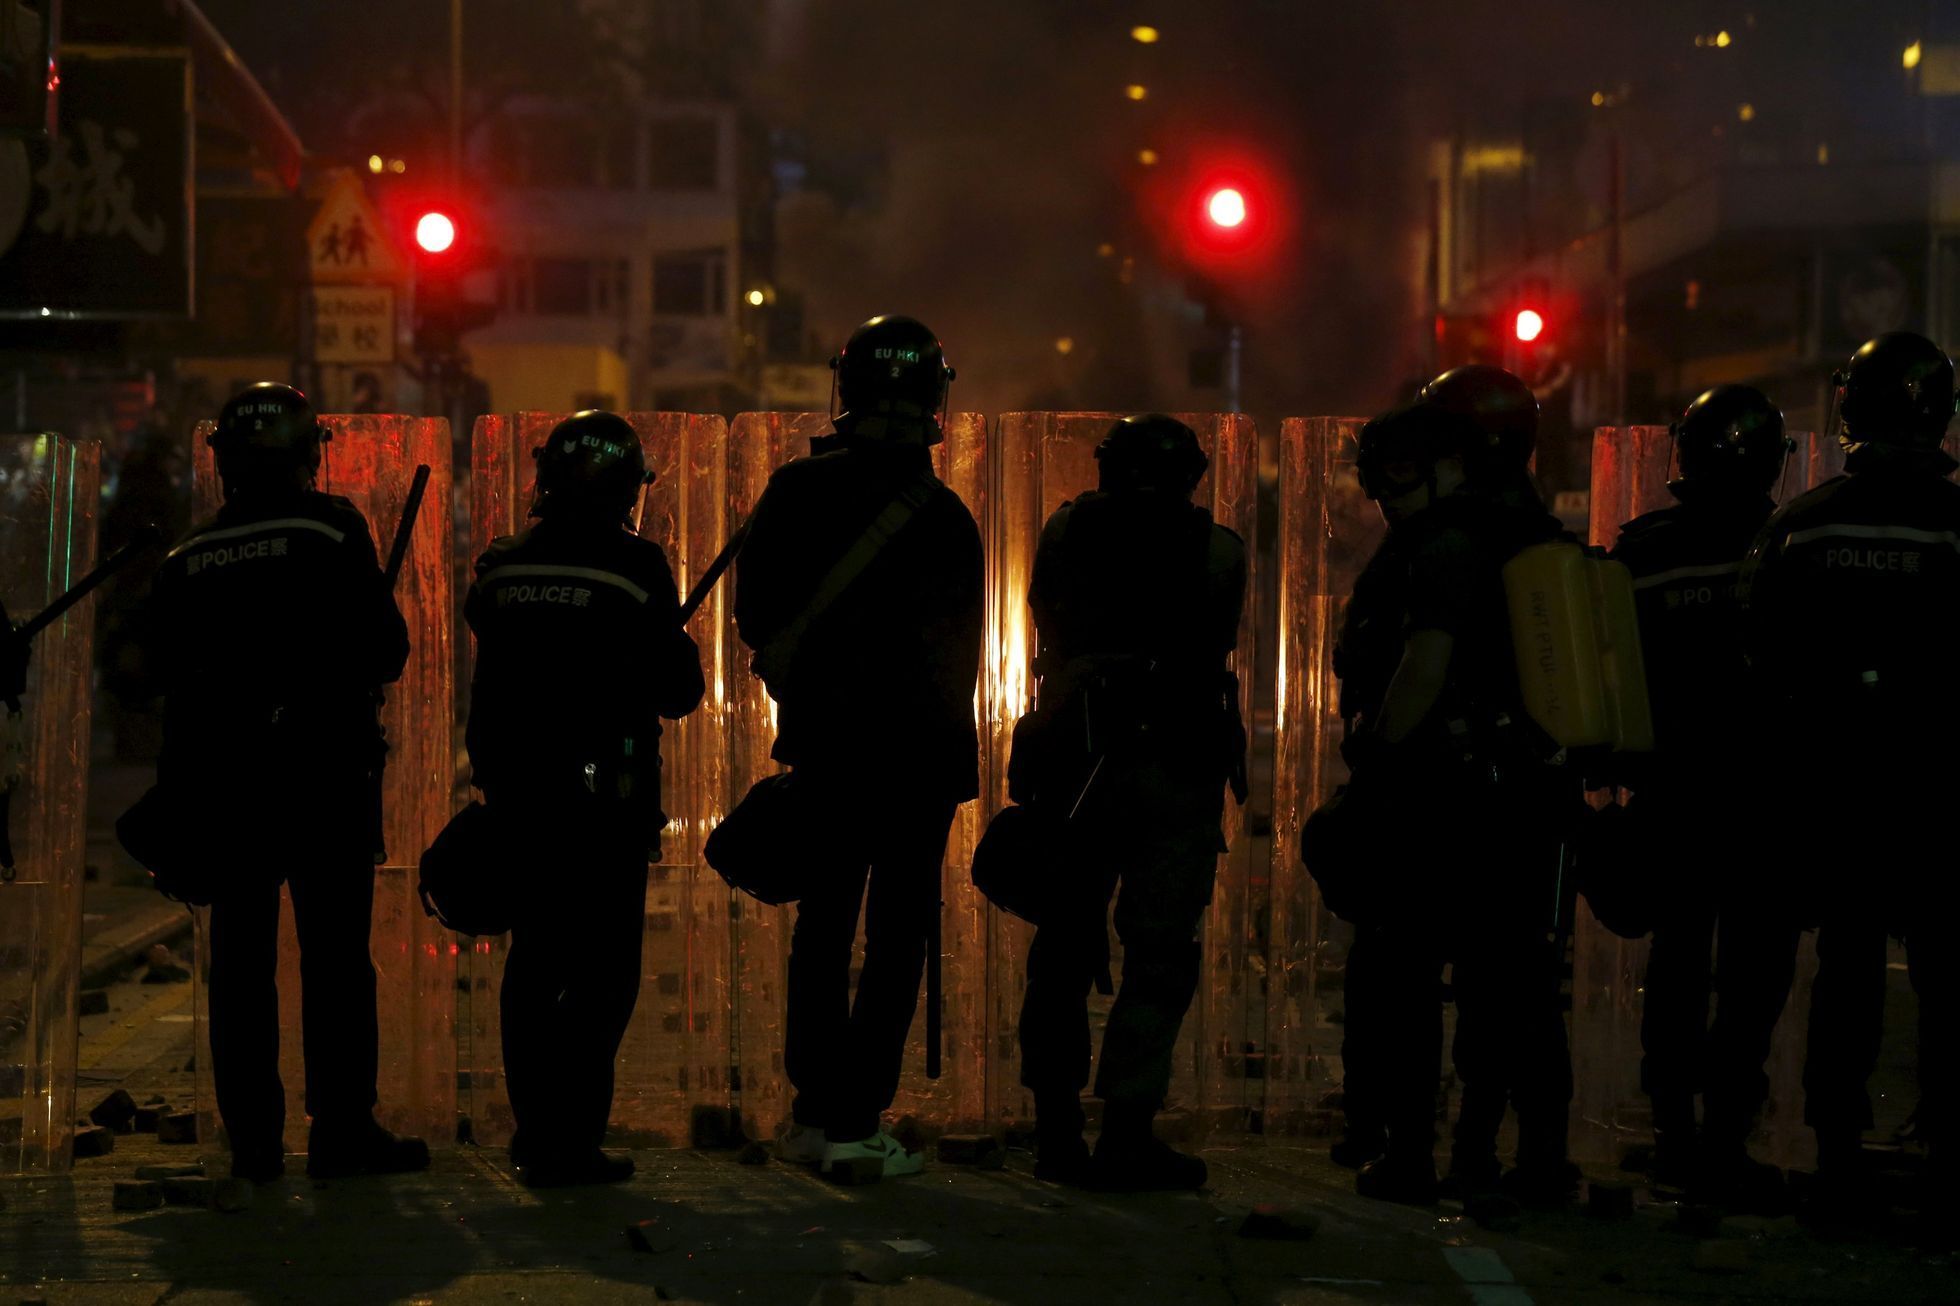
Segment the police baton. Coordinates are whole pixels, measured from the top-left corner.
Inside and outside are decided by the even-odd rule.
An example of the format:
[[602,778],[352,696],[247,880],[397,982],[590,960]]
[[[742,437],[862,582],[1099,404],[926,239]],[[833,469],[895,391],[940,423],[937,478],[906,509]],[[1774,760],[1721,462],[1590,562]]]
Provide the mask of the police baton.
[[[391,594],[398,586],[431,473],[429,464],[417,464],[405,501],[402,515],[392,540],[384,574],[385,585]],[[386,863],[387,855],[383,830],[385,819],[384,793],[386,757],[385,727],[380,723],[380,712],[385,703],[385,694],[377,687],[373,696],[376,728],[381,737],[379,760],[374,764],[369,796],[369,817],[374,835],[373,861],[377,867]]]
[[421,463],[416,469],[406,499],[401,519],[393,539],[385,571],[386,580],[391,591],[396,587],[403,567],[431,474],[431,467]]
[[731,565],[746,538],[750,524],[745,521],[732,535],[690,590],[679,611],[679,624],[685,626],[705,601],[715,586]]

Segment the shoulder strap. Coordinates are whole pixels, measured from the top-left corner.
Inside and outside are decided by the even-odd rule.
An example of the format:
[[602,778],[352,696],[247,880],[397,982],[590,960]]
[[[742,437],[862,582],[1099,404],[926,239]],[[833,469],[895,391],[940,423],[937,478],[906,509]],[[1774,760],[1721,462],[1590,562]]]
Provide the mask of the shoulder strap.
[[876,557],[926,503],[938,482],[930,472],[923,472],[907,481],[827,573],[801,612],[752,657],[751,669],[767,682],[777,681],[786,673],[811,625],[858,579]]

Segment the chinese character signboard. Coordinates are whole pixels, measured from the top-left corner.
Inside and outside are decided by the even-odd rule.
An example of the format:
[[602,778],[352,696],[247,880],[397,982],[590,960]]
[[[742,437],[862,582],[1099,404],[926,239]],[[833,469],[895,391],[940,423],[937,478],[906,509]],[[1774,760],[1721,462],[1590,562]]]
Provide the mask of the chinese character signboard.
[[62,76],[63,120],[58,138],[28,145],[24,203],[0,203],[0,316],[124,319],[187,316],[192,310],[192,199],[191,72],[184,51],[67,50]]
[[344,286],[320,285],[311,292],[314,357],[319,363],[383,363],[392,361],[395,334],[394,291],[390,286]]

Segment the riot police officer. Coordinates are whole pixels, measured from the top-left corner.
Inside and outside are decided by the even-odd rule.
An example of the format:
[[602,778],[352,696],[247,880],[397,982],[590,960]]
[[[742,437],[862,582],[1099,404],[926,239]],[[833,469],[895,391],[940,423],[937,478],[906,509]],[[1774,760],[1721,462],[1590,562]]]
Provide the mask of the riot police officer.
[[[1463,476],[1463,491],[1484,501],[1487,532],[1521,545],[1555,536],[1561,529],[1548,513],[1530,471],[1540,408],[1530,387],[1516,375],[1490,364],[1467,364],[1442,373],[1421,388],[1417,401],[1448,416]],[[1337,1163],[1356,1168],[1381,1155],[1387,1141],[1377,1096],[1384,1091],[1372,1065],[1378,1038],[1391,1023],[1370,1018],[1375,986],[1390,994],[1433,985],[1436,963],[1425,949],[1410,947],[1406,935],[1359,928],[1348,959],[1346,986],[1348,1009],[1342,1040],[1344,1133],[1331,1152]],[[1452,1187],[1482,1187],[1495,1178],[1495,1141],[1509,1102],[1501,1080],[1484,1074],[1464,1081],[1451,1176]],[[1347,628],[1351,637],[1366,646],[1370,638],[1365,626],[1395,613],[1395,598],[1383,590],[1406,564],[1396,549],[1384,549],[1378,565],[1361,578]],[[1371,654],[1350,648],[1343,664],[1360,669],[1373,662],[1384,674],[1398,664],[1401,649],[1398,630],[1387,631],[1388,649]],[[1383,685],[1368,690],[1369,674],[1361,670],[1361,693],[1343,689],[1343,718],[1356,716],[1358,705],[1379,694]],[[1475,1022],[1466,1043],[1459,1039],[1475,1061]],[[1440,1025],[1425,1043],[1440,1041]],[[1378,428],[1377,440],[1390,433]]]
[[281,880],[289,884],[300,951],[307,1111],[312,1120],[307,1169],[315,1177],[420,1169],[429,1159],[421,1140],[394,1137],[375,1122],[377,1053],[376,974],[368,949],[377,840],[373,794],[383,750],[375,711],[378,690],[400,677],[409,649],[406,627],[383,575],[365,519],[349,501],[313,489],[327,432],[300,391],[261,382],[226,403],[210,440],[224,494],[223,508],[171,550],[155,581],[155,648],[165,700],[158,787],[209,863],[227,868],[211,893],[209,994],[213,1078],[237,1176],[264,1182],[283,1173],[285,1095],[278,1071],[279,1016],[275,984]]
[[[1031,947],[1019,1026],[1023,1082],[1035,1097],[1038,1175],[1113,1189],[1196,1189],[1207,1178],[1204,1161],[1175,1151],[1152,1134],[1169,1087],[1175,1041],[1201,975],[1198,929],[1216,877],[1225,784],[1239,776],[1245,756],[1230,658],[1236,646],[1246,583],[1246,548],[1191,499],[1208,463],[1193,431],[1172,417],[1153,414],[1120,419],[1098,447],[1099,487],[1058,508],[1042,531],[1028,599],[1039,637],[1039,731],[1017,730],[1015,768],[1033,774],[1031,802],[1055,808],[1057,883]],[[1089,988],[1108,971],[1107,930],[1111,895],[1123,976],[1106,1027],[1094,1091],[1102,1101],[1102,1129],[1092,1160],[1084,1140],[1081,1097],[1090,1069]]]
[[1379,504],[1391,528],[1350,602],[1337,656],[1352,782],[1342,803],[1359,864],[1335,870],[1349,885],[1333,885],[1322,867],[1315,874],[1353,905],[1362,988],[1349,996],[1349,1041],[1360,1041],[1362,1088],[1386,1134],[1386,1151],[1357,1175],[1357,1192],[1392,1200],[1426,1204],[1436,1198],[1434,1106],[1440,1045],[1440,971],[1449,961],[1459,1013],[1453,1057],[1465,1088],[1450,1169],[1461,1190],[1477,1190],[1497,1183],[1496,1132],[1507,1104],[1519,1111],[1520,1144],[1513,1184],[1522,1197],[1559,1197],[1577,1181],[1565,1157],[1565,1111],[1571,1088],[1553,952],[1546,943],[1544,903],[1555,897],[1557,779],[1520,706],[1500,569],[1519,549],[1556,533],[1544,513],[1508,509],[1470,485],[1465,467],[1478,464],[1485,437],[1469,420],[1437,403],[1421,402],[1383,415],[1364,428],[1357,460],[1364,491]]
[[[1696,397],[1671,430],[1678,474],[1667,486],[1677,503],[1626,523],[1615,553],[1632,571],[1659,749],[1617,779],[1634,791],[1629,813],[1639,824],[1638,846],[1652,851],[1637,871],[1654,925],[1642,1010],[1642,1084],[1652,1103],[1655,1133],[1654,1176],[1663,1182],[1695,1185],[1707,1198],[1753,1205],[1775,1201],[1779,1175],[1750,1161],[1745,1144],[1769,1088],[1763,1065],[1794,974],[1796,920],[1783,909],[1780,876],[1768,873],[1755,823],[1737,823],[1734,812],[1761,810],[1753,779],[1763,773],[1762,720],[1752,711],[1735,593],[1744,557],[1774,507],[1771,497],[1789,448],[1781,413],[1758,389],[1722,384]],[[1704,1096],[1704,1121],[1697,1146],[1694,1096]],[[1710,993],[1721,995],[1711,1028]]]
[[514,924],[500,999],[506,1078],[516,1125],[510,1153],[521,1180],[534,1187],[618,1181],[633,1173],[632,1158],[601,1151],[613,1093],[614,1059],[638,998],[648,862],[661,856],[660,719],[678,719],[698,707],[705,689],[697,648],[681,625],[675,580],[660,546],[635,534],[633,517],[649,475],[639,437],[627,420],[591,409],[560,422],[537,450],[535,525],[493,542],[479,559],[464,613],[478,643],[467,736],[474,783],[548,887],[527,899]]
[[[924,1160],[882,1128],[881,1117],[894,1098],[940,899],[941,865],[955,809],[979,793],[974,700],[982,641],[983,583],[980,531],[960,498],[933,475],[931,447],[943,441],[943,413],[953,372],[934,333],[913,318],[887,314],[861,324],[834,363],[840,412],[821,452],[777,469],[754,511],[736,565],[735,612],[739,631],[780,710],[773,758],[790,766],[807,804],[799,833],[808,865],[788,959],[785,1069],[796,1092],[783,1154],[860,1177],[915,1173]],[[861,908],[867,925],[864,959],[854,1002],[849,988],[854,942]]]
[[1944,819],[1958,778],[1949,745],[1956,728],[1948,641],[1938,623],[1960,608],[1960,488],[1947,479],[1957,464],[1940,446],[1956,407],[1954,365],[1937,344],[1900,331],[1862,345],[1836,379],[1845,473],[1790,502],[1772,518],[1750,555],[1743,579],[1745,634],[1753,668],[1792,727],[1778,742],[1792,774],[1824,777],[1837,815],[1807,820],[1796,881],[1820,927],[1805,1070],[1806,1120],[1817,1134],[1819,1215],[1878,1214],[1884,1206],[1870,1202],[1860,1140],[1873,1121],[1865,1084],[1879,1057],[1888,934],[1903,937],[1919,1005],[1921,1104],[1918,1126],[1930,1152],[1931,1195],[1951,1205],[1955,1166],[1954,969],[1942,933],[1950,929],[1955,905]]

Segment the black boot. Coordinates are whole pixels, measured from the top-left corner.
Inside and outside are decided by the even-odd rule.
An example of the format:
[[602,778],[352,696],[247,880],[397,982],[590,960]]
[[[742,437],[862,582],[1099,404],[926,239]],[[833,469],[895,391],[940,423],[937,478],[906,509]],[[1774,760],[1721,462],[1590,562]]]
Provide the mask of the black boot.
[[1356,1170],[1383,1155],[1387,1146],[1386,1130],[1380,1124],[1360,1122],[1350,1118],[1345,1121],[1342,1135],[1329,1149],[1330,1158],[1336,1165]]
[[635,1163],[630,1156],[607,1153],[595,1148],[585,1153],[549,1156],[533,1159],[517,1167],[518,1178],[526,1187],[534,1189],[582,1186],[624,1182],[635,1173]]
[[1208,1179],[1208,1168],[1202,1159],[1177,1151],[1155,1137],[1151,1129],[1156,1109],[1106,1101],[1102,1131],[1093,1154],[1092,1173],[1094,1186],[1104,1191],[1121,1192],[1165,1191],[1192,1191],[1202,1188]]
[[344,1122],[315,1122],[309,1136],[307,1175],[317,1179],[346,1178],[360,1175],[405,1173],[425,1170],[431,1162],[427,1145],[419,1138],[396,1136],[369,1117]]
[[234,1146],[232,1150],[231,1178],[247,1180],[256,1184],[269,1183],[280,1179],[285,1173],[284,1144],[276,1141],[269,1144]]
[[1503,1190],[1524,1205],[1539,1207],[1563,1206],[1576,1200],[1582,1175],[1578,1167],[1569,1161],[1567,1153],[1567,1115],[1563,1108],[1520,1113],[1517,1164],[1501,1181]]
[[1653,1099],[1653,1112],[1655,1140],[1649,1177],[1654,1184],[1669,1188],[1686,1188],[1694,1179],[1698,1170],[1697,1161],[1698,1143],[1692,1097],[1670,1097]]
[[1739,1141],[1719,1145],[1705,1139],[1687,1192],[1696,1204],[1719,1207],[1734,1213],[1775,1217],[1787,1213],[1788,1206],[1783,1173],[1777,1167],[1754,1159]]
[[1453,1132],[1450,1163],[1442,1188],[1442,1195],[1464,1200],[1492,1192],[1498,1187],[1502,1168],[1497,1156],[1497,1138],[1507,1106],[1507,1095],[1500,1093],[1490,1093],[1466,1084]]
[[1391,1136],[1390,1148],[1383,1156],[1363,1166],[1356,1175],[1355,1192],[1362,1197],[1412,1206],[1434,1206],[1440,1196],[1433,1154],[1413,1148],[1398,1151]]
[[1799,1217],[1815,1231],[1826,1235],[1858,1233],[1882,1226],[1889,1217],[1889,1204],[1884,1201],[1873,1170],[1863,1153],[1862,1133],[1855,1130],[1817,1129],[1818,1165]]
[[1043,1181],[1075,1186],[1087,1186],[1091,1181],[1091,1155],[1083,1133],[1085,1120],[1079,1095],[1071,1094],[1054,1096],[1038,1095],[1036,1099],[1036,1152],[1035,1177]]

